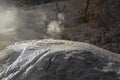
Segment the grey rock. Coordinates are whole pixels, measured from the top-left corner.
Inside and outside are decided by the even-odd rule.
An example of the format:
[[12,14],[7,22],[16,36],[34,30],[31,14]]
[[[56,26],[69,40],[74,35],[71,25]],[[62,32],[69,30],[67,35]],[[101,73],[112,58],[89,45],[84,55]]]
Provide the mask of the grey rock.
[[0,80],[120,80],[119,78],[120,76],[120,55],[106,50],[90,44],[77,42],[60,40],[44,39],[46,40],[39,40],[25,41],[17,43],[16,43],[13,45],[8,46],[7,48],[0,52]]
[[[65,29],[65,32],[63,36],[63,39],[75,41],[90,43],[103,48],[114,52],[120,53],[120,27],[116,27],[114,26],[110,28],[111,29],[107,31],[104,27],[96,27],[98,28],[92,27],[88,24],[82,24],[76,27],[73,27]],[[120,26],[119,24],[118,26]]]
[[[90,19],[88,23],[81,23],[80,25],[74,26],[71,27],[71,25],[67,29],[66,27],[65,35],[63,35],[64,39],[70,40],[83,42],[87,42],[98,46],[115,52],[120,53],[120,22],[119,24],[120,18],[120,0],[105,0],[107,1],[103,0],[88,0],[90,1],[89,6],[88,14],[91,15],[91,19]],[[95,10],[98,11],[99,17],[95,19],[94,20],[94,16],[93,18],[92,15],[94,15],[95,11],[93,7],[94,6],[96,1],[102,1],[100,2],[105,1],[105,3],[104,3],[102,8],[100,9]],[[83,0],[79,0],[82,1],[83,1]],[[100,7],[99,4],[98,6]],[[85,1],[87,0],[84,0]]]

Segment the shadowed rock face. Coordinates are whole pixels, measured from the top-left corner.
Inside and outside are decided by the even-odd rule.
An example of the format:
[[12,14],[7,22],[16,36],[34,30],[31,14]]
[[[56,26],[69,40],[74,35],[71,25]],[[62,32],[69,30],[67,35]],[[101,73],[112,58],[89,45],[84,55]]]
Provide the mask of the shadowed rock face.
[[50,2],[52,2],[52,0],[1,0],[1,2],[3,2],[5,4],[17,6],[25,6],[28,5],[26,6],[35,5],[44,4]]
[[6,49],[1,52],[0,53],[0,80],[119,80],[120,75],[120,55],[116,54],[111,52],[97,47],[89,44],[76,42],[69,41],[57,40],[45,39],[47,40],[41,40],[25,41],[8,46]]

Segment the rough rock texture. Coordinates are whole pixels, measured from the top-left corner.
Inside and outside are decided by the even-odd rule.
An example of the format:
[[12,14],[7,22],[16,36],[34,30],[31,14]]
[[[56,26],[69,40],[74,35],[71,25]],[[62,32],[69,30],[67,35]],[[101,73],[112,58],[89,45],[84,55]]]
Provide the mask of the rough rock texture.
[[[31,6],[43,4],[51,2],[53,2],[53,0],[0,0],[2,2],[5,4],[8,4],[9,2],[9,5],[13,5],[18,7],[23,6]],[[62,0],[57,0],[60,1],[64,1]]]
[[[89,8],[88,12],[90,12],[87,14],[92,15],[88,17],[89,19],[89,23],[85,22],[80,24],[81,25],[73,26],[71,28],[71,25],[67,28],[65,32],[64,39],[83,42],[88,42],[103,48],[116,52],[120,53],[120,0],[89,0],[90,1]],[[97,1],[98,1],[98,6],[97,4],[95,8],[93,7]],[[96,15],[97,15],[99,16],[95,18],[94,15],[96,11]],[[106,2],[104,4],[100,4],[104,1]],[[100,5],[102,6],[104,7],[100,7]],[[84,0],[84,1],[88,1],[86,0]],[[93,9],[97,8],[96,9],[96,10]],[[81,1],[83,1],[81,0],[79,0]]]
[[63,39],[75,41],[86,42],[86,43],[90,43],[103,48],[114,52],[120,53],[120,26],[119,24],[117,28],[117,26],[109,27],[110,29],[108,30],[104,28],[106,27],[100,27],[94,28],[96,27],[91,27],[87,24],[82,24],[80,25],[75,27],[71,27],[66,29],[65,30],[63,37]]
[[89,44],[77,42],[68,41],[58,40],[52,40],[48,39],[50,40],[40,40],[26,41],[14,44],[9,46],[4,50],[1,52],[0,53],[0,80],[120,80],[119,78],[120,76],[120,55],[111,52],[97,47]]

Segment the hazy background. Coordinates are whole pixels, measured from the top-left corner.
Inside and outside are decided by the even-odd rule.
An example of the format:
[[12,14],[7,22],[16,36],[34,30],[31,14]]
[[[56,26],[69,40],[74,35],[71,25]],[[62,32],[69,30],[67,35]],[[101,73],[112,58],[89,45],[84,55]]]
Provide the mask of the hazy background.
[[[41,39],[46,38],[50,38],[50,36],[51,35],[47,34],[47,28],[48,24],[49,24],[53,21],[57,19],[58,11],[56,8],[56,7],[55,3],[48,3],[52,0],[40,0],[36,1],[32,0],[30,1],[33,1],[31,5],[31,3],[27,4],[26,3],[27,0],[0,0],[0,50],[1,50],[10,44],[11,44],[18,41],[26,40]],[[65,11],[65,13],[64,13],[66,16],[65,17],[66,24],[67,23],[70,21],[72,21],[72,17],[73,16],[80,13],[77,13],[77,9],[76,8],[76,12],[72,11],[66,13],[68,13],[67,16]],[[64,5],[64,1],[63,0],[59,0],[62,2],[59,2],[59,7],[62,9]],[[76,7],[71,8],[68,9],[70,10],[75,10]],[[68,15],[71,16],[68,20]],[[72,16],[70,14],[73,14]],[[75,13],[72,13],[73,12]]]
[[[97,7],[95,7],[96,1],[102,1],[100,0],[90,0],[88,11],[88,14],[84,18],[83,14],[86,8],[86,0],[66,0],[66,2],[63,0],[59,0],[59,5],[60,9],[63,9],[64,4],[64,2],[67,7],[65,11],[63,11],[65,22],[61,24],[58,24],[58,20],[57,16],[59,12],[58,11],[54,2],[51,2],[54,0],[0,0],[0,50],[4,49],[7,46],[16,42],[24,40],[42,39],[47,38],[56,38],[68,40],[84,42],[96,45],[103,48],[116,52],[120,53],[120,25],[119,21],[120,17],[120,1],[118,0],[105,0],[108,1],[107,5],[98,3]],[[53,26],[52,27],[48,29],[49,25]],[[95,13],[99,16],[95,17],[94,15],[97,15]],[[53,32],[47,32],[48,30]],[[98,8],[95,10],[93,9]],[[55,34],[55,35],[52,34],[56,33]]]

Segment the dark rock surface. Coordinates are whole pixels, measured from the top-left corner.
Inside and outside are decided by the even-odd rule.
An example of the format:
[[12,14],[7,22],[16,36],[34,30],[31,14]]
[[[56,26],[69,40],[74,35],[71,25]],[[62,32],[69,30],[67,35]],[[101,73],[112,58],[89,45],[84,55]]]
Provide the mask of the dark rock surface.
[[44,40],[41,40],[25,41],[17,43],[13,45],[8,46],[6,49],[0,52],[0,80],[120,80],[119,78],[120,76],[120,55],[111,52],[95,46],[89,44],[77,42],[68,41],[60,40],[55,40],[48,39]]
[[[98,1],[98,3],[99,5],[95,5],[99,7],[99,8],[95,10],[98,11],[98,13],[96,13],[100,16],[95,19],[92,15],[91,15],[91,19],[90,17],[87,18],[90,18],[89,23],[81,23],[80,25],[74,26],[67,28],[65,32],[67,34],[63,35],[65,40],[66,39],[69,40],[84,42],[87,42],[98,46],[111,51],[115,52],[120,53],[120,0],[105,0],[107,1],[103,0],[88,0],[90,1],[89,7],[90,6],[88,11],[89,13],[94,15],[94,11],[96,11],[91,7],[94,6],[96,1]],[[105,3],[104,3],[102,8],[100,8],[99,4],[100,6],[100,1],[105,1]],[[79,0],[81,1],[83,0],[81,0]],[[84,0],[85,1],[87,0]]]
[[120,25],[118,25],[119,27],[114,26],[110,27],[109,26],[110,30],[106,30],[104,27],[100,27],[94,28],[96,27],[91,27],[87,24],[82,24],[76,27],[72,27],[65,30],[63,37],[63,39],[69,40],[82,42],[94,44],[95,45],[114,52],[120,53]]
[[[48,3],[53,1],[51,0],[1,0],[1,2],[5,4],[17,6],[25,6],[26,5],[31,6],[36,5]],[[8,3],[9,3],[10,4],[8,4]]]

